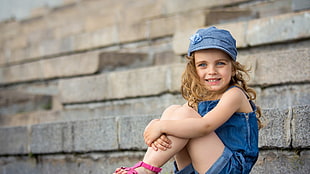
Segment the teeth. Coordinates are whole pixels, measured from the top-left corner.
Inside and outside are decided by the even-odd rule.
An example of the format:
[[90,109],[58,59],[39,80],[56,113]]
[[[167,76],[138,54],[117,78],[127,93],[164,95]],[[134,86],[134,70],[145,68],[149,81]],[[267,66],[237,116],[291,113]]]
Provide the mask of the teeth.
[[210,82],[214,82],[218,80],[216,80],[207,80]]

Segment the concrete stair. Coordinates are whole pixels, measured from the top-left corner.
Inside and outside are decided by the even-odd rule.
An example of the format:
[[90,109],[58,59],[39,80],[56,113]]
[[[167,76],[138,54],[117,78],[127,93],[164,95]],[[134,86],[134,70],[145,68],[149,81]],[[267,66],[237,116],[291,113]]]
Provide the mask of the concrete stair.
[[[179,92],[181,75],[184,69],[185,62],[182,56],[186,54],[189,36],[202,26],[214,25],[230,30],[236,39],[239,52],[238,61],[252,67],[249,84],[257,90],[257,102],[263,109],[265,127],[260,130],[260,157],[251,173],[308,173],[310,156],[309,152],[310,74],[310,31],[309,8],[298,7],[298,3],[294,0],[252,2],[248,0],[221,1],[211,0],[207,4],[200,0],[190,1],[149,1],[141,2],[87,1],[83,0],[49,12],[44,16],[18,22],[9,22],[8,25],[0,24],[0,67],[0,174],[51,173],[63,174],[78,173],[112,173],[116,167],[131,165],[142,158],[146,147],[141,134],[149,121],[160,116],[164,109],[172,104],[183,104],[184,101]],[[164,173],[172,173],[172,161],[164,166]],[[129,2],[131,7],[126,10]],[[23,108],[17,111],[16,107]],[[294,8],[289,4],[295,4]]]
[[[142,153],[133,153],[138,150],[143,151],[146,147],[141,136],[142,132],[149,121],[154,118],[158,118],[160,115],[149,116],[145,115],[139,116],[118,116],[104,117],[93,119],[44,123],[22,126],[0,127],[1,146],[0,155],[32,155],[39,159],[43,158],[47,155],[53,154],[57,155],[64,154],[62,157],[71,156],[67,154],[82,154],[78,157],[81,159],[84,153],[91,156],[98,153],[98,158],[109,158],[110,155],[117,155],[119,160],[108,166],[101,164],[96,167],[112,172],[115,167],[123,162],[122,158],[127,158],[129,157],[116,151],[133,151],[132,154],[139,154],[139,159]],[[297,155],[289,149],[303,149],[309,147],[309,135],[307,134],[309,130],[309,122],[306,121],[310,110],[310,105],[302,105],[284,109],[263,109],[265,127],[260,132],[260,137],[259,146],[262,150],[259,161],[254,170],[259,173],[265,168],[272,168],[271,163],[279,163],[279,157],[274,158],[274,151],[268,152],[268,149],[279,148],[283,150],[277,152],[277,156],[281,156],[281,160],[286,161],[283,169],[294,171],[294,164],[289,162],[293,157],[300,162],[305,163],[309,152],[301,150],[301,154]],[[307,166],[302,165],[297,169],[301,172],[308,170]],[[97,160],[91,162],[94,166]],[[108,156],[102,155],[107,153]]]
[[[141,136],[144,128],[151,119],[159,118],[162,111],[171,104],[182,104],[184,101],[178,93],[179,79],[184,67],[183,63],[155,66],[118,71],[106,72],[104,73],[59,80],[58,87],[61,102],[64,106],[63,110],[37,112],[12,116],[2,116],[2,125],[0,129],[1,145],[0,155],[33,155],[40,159],[50,154],[56,155],[77,153],[82,155],[77,158],[83,158],[82,154],[86,153],[88,158],[98,153],[98,159],[112,160],[109,155],[119,154],[118,161],[107,165],[95,165],[95,162],[91,162],[93,167],[100,168],[112,172],[114,167],[121,165],[128,156],[119,153],[118,151],[127,151],[136,158],[140,158],[143,151],[146,147]],[[276,153],[287,160],[298,157],[290,149],[296,148],[301,149],[309,147],[309,139],[308,135],[309,123],[305,120],[308,116],[310,105],[303,105],[308,101],[310,94],[309,85],[295,85],[309,81],[309,73],[301,70],[309,69],[309,64],[303,63],[308,61],[310,53],[308,48],[297,49],[276,51],[239,56],[240,62],[251,65],[255,69],[252,73],[250,84],[258,89],[258,102],[264,108],[264,122],[266,126],[260,132],[260,147],[264,153],[254,171],[258,172],[264,169],[261,165],[271,168],[270,163],[277,163],[278,159],[270,159],[270,155],[274,155],[274,152],[267,153],[268,149],[279,148],[285,151]],[[297,158],[302,161],[307,157],[307,151],[302,151],[302,155]],[[291,62],[291,57],[298,55],[298,61]],[[291,84],[284,87],[277,87],[284,83]],[[283,66],[284,61],[291,66]],[[303,167],[299,169],[303,171],[308,168]],[[171,164],[166,164],[167,171]],[[67,154],[61,157],[67,159]],[[258,61],[261,57],[265,61]],[[283,99],[291,99],[284,102]],[[27,159],[26,165],[30,165]],[[291,164],[287,162],[289,169]],[[136,154],[130,151],[137,151]],[[268,158],[269,163],[265,162]],[[264,76],[267,71],[268,75]],[[277,78],[273,78],[276,74]]]

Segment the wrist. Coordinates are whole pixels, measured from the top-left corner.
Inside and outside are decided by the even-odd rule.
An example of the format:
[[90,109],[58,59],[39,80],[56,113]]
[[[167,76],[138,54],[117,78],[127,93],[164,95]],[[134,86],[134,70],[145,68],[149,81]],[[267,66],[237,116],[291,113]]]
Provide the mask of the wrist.
[[163,120],[159,120],[158,125],[159,129],[161,134],[165,134],[166,133],[164,127],[165,129],[164,125],[165,121]]

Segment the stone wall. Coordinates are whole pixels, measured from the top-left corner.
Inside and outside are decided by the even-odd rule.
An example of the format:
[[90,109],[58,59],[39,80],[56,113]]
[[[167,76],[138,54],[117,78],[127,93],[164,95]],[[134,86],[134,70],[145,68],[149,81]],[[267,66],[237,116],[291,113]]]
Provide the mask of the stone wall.
[[[263,109],[265,127],[260,130],[260,154],[259,159],[251,173],[309,173],[309,152],[310,70],[310,5],[308,0],[211,0],[207,1],[197,0],[179,0],[139,1],[125,0],[118,1],[80,0],[67,0],[64,5],[56,8],[34,9],[35,13],[26,19],[0,22],[0,174],[28,174],[112,173],[116,167],[132,165],[143,157],[146,146],[143,142],[142,132],[147,123],[154,118],[159,118],[164,109],[170,105],[184,103],[179,91],[181,75],[185,64],[184,56],[187,50],[189,36],[199,28],[213,25],[230,30],[236,39],[239,51],[238,60],[242,63],[252,67],[249,84],[257,90],[258,95],[257,102]],[[163,173],[172,173],[172,165],[170,161],[164,168]]]

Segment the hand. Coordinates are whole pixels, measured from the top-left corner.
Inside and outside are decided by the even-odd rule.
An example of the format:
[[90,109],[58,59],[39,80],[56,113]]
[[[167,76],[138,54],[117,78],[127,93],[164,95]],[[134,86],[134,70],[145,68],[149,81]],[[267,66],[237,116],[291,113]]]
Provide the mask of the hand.
[[150,147],[152,147],[152,143],[159,138],[162,134],[160,130],[160,125],[159,127],[160,121],[159,119],[155,119],[151,121],[147,126],[144,131],[144,140],[146,144]]
[[151,147],[156,151],[160,150],[165,151],[168,149],[169,149],[173,146],[171,146],[172,143],[170,139],[164,134],[163,134],[151,144]]

